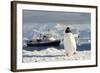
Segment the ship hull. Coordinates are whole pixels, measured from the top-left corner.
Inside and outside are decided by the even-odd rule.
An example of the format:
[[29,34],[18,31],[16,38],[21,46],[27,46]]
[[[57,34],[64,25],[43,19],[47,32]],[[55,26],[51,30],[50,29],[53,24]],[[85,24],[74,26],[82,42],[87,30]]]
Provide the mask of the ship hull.
[[28,41],[27,46],[38,46],[36,47],[41,46],[59,46],[60,44],[60,40],[56,40],[54,41],[42,42],[35,42],[37,43],[33,42],[29,42]]

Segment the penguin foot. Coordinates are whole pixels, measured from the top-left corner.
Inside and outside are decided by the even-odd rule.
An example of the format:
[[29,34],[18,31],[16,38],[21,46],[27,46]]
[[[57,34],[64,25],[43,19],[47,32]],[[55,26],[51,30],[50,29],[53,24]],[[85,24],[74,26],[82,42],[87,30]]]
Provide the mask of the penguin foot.
[[75,52],[72,54],[65,53],[67,54],[65,55],[69,57],[77,54],[76,52]]
[[73,55],[74,53],[74,55],[78,53],[74,52]]
[[65,55],[69,57],[73,55],[72,54],[68,54],[68,53]]

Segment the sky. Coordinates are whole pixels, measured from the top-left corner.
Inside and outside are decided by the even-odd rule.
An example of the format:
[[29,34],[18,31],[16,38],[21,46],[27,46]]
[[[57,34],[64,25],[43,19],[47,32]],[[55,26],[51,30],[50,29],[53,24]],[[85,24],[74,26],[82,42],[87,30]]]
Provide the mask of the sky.
[[82,13],[76,12],[61,12],[47,11],[43,11],[29,10],[23,10],[23,24],[27,24],[40,23],[56,23],[71,24],[90,24],[91,14],[89,13],[84,13],[80,12]]

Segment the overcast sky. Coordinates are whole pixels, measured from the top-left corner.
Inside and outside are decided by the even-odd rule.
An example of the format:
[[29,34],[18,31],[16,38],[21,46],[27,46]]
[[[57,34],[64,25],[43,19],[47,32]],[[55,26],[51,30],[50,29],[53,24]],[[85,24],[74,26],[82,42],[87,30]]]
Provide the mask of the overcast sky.
[[78,13],[74,12],[61,12],[47,11],[38,11],[34,10],[36,11],[32,10],[23,10],[23,24],[28,24],[29,25],[30,24],[39,23],[43,24],[41,23],[56,23],[71,24],[90,24],[91,20],[90,22],[91,18],[91,14],[89,13],[84,13],[80,12],[82,13],[76,12]]

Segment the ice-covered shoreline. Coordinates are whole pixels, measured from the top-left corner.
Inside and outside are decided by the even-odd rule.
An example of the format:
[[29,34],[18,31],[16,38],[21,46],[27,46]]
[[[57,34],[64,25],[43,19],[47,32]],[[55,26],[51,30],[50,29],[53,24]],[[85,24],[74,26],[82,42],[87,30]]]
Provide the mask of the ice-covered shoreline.
[[64,49],[59,49],[59,50],[55,48],[52,47],[44,50],[36,51],[38,50],[30,51],[23,50],[23,63],[27,63],[38,62],[46,62],[59,61],[64,61],[67,60],[65,61],[79,60],[89,60],[91,57],[91,51],[90,50],[86,51],[76,51],[78,52],[74,55],[70,57],[66,56],[65,51]]

